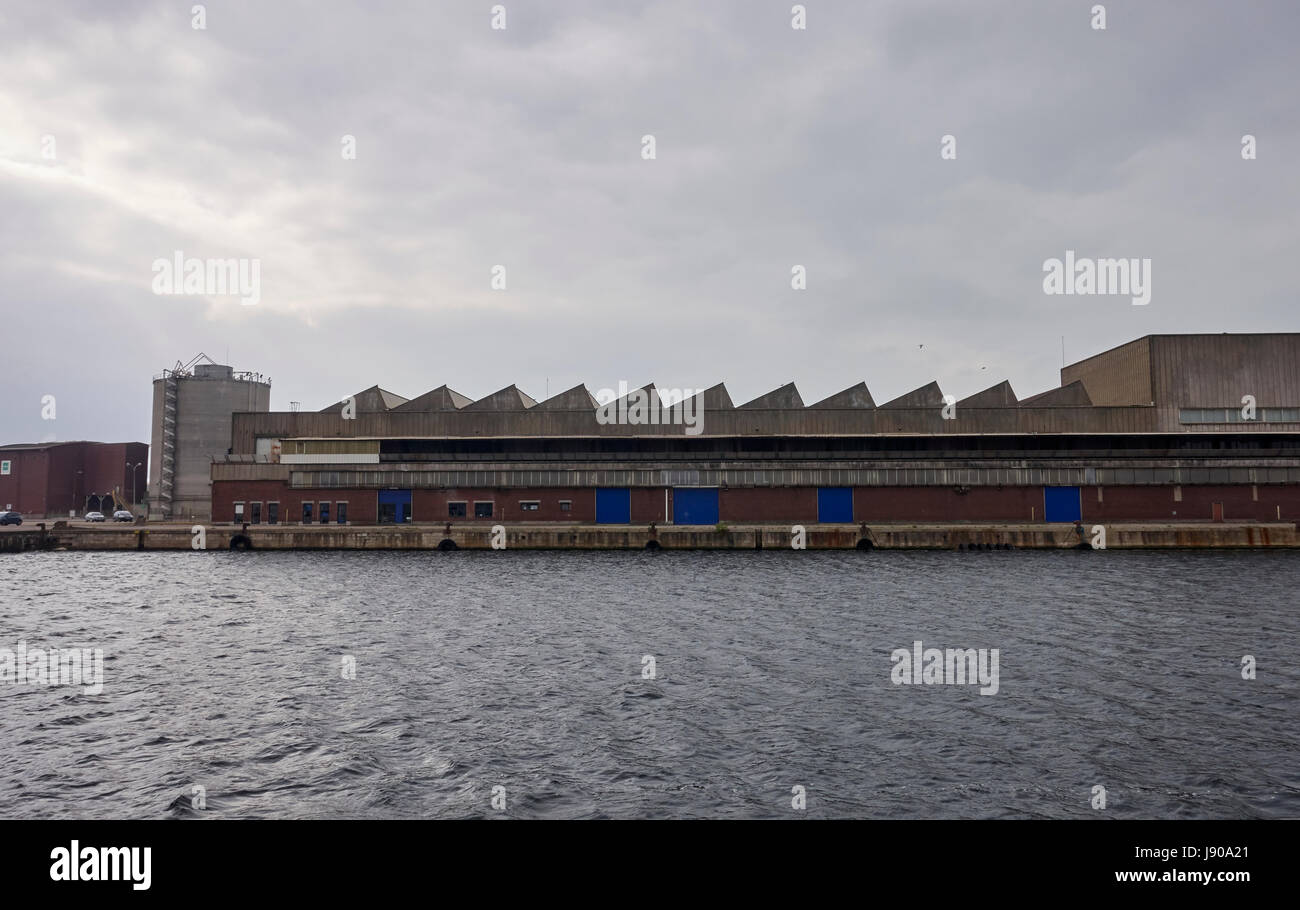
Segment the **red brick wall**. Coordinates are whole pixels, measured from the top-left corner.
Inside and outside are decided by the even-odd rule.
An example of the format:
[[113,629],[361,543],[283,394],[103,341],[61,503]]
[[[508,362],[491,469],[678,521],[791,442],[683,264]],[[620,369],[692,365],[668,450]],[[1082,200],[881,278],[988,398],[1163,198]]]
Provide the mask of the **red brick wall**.
[[[522,488],[501,489],[481,488],[455,488],[443,490],[416,489],[412,491],[412,516],[414,522],[469,522],[490,523],[508,521],[592,522],[595,518],[594,491],[589,488]],[[492,519],[474,519],[474,501],[493,501],[493,515]],[[466,502],[466,516],[455,518],[448,517],[448,502]],[[538,511],[523,511],[518,504],[522,501],[535,501],[539,503]],[[571,511],[561,511],[560,500],[570,500]]]
[[1223,502],[1223,518],[1229,521],[1251,520],[1276,521],[1281,506],[1281,519],[1291,521],[1300,519],[1300,486],[1285,484],[1259,484],[1257,501],[1253,498],[1251,485],[1181,486],[1182,502],[1174,501],[1174,485],[1150,486],[1107,486],[1102,489],[1102,502],[1097,502],[1097,487],[1085,487],[1082,491],[1084,521],[1127,520],[1184,520],[1207,521],[1212,519],[1212,503]]
[[813,487],[774,488],[730,488],[719,491],[719,520],[726,522],[816,522],[818,517],[817,500],[817,489]]
[[889,520],[944,521],[980,520],[987,521],[1043,521],[1043,488],[1037,487],[970,487],[967,493],[958,493],[951,487],[858,487],[853,490],[855,521]]
[[[648,488],[630,488],[630,522],[635,523],[648,523],[652,521],[663,524],[667,521],[665,514],[665,487],[652,487]],[[594,490],[588,490],[587,495],[591,498],[594,522]],[[671,511],[671,491],[669,491],[667,502]]]
[[267,502],[279,501],[279,523],[301,524],[303,502],[313,502],[313,525],[319,521],[319,502],[328,501],[330,505],[330,523],[337,523],[337,503],[345,500],[348,504],[348,523],[353,524],[374,524],[377,520],[377,495],[374,489],[324,490],[295,490],[278,481],[219,481],[213,483],[213,521],[219,523],[234,522],[234,502],[245,502],[244,521],[251,521],[251,502],[262,501],[262,523],[267,521]]
[[[1182,502],[1173,502],[1174,486],[1104,486],[1102,502],[1097,501],[1097,487],[1081,487],[1082,515],[1085,522],[1128,520],[1211,520],[1212,502],[1223,502],[1225,520],[1277,520],[1277,506],[1284,521],[1300,520],[1300,485],[1260,484],[1255,502],[1250,485],[1182,486]],[[1043,520],[1043,487],[972,487],[965,494],[948,487],[860,487],[853,489],[855,521],[1018,521]],[[595,491],[590,488],[412,490],[412,520],[423,523],[525,521],[595,522]],[[375,490],[292,490],[280,482],[221,482],[214,483],[214,522],[233,522],[233,502],[280,501],[280,522],[300,523],[302,501],[317,503],[313,516],[318,521],[320,500],[330,501],[331,523],[337,519],[336,501],[347,500],[351,524],[368,524],[377,522],[377,494]],[[798,488],[736,488],[719,491],[720,519],[732,522],[816,522],[816,487]],[[632,488],[631,517],[632,523],[664,522],[664,488]],[[473,502],[493,500],[494,512],[492,519],[474,519]],[[447,502],[466,501],[467,517],[448,519]],[[523,500],[539,501],[537,512],[523,512],[518,505]],[[572,511],[560,511],[561,499],[572,501]],[[38,507],[16,505],[21,512],[35,514]],[[0,507],[5,501],[6,486],[0,483]]]

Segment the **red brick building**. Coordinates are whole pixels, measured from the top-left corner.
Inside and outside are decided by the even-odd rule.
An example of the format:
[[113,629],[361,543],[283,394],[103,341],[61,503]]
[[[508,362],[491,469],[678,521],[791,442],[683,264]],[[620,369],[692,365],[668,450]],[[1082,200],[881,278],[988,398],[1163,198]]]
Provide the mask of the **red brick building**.
[[67,518],[72,511],[79,516],[96,509],[110,515],[116,507],[138,512],[133,506],[133,497],[143,498],[147,488],[148,445],[143,443],[109,443],[74,441],[0,446],[0,508],[17,511],[27,518]]

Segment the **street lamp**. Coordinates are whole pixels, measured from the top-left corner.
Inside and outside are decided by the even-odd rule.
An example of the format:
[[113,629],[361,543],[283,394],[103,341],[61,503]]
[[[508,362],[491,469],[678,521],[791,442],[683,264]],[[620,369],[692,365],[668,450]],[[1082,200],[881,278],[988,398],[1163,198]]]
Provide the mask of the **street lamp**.
[[139,468],[145,464],[143,462],[137,463],[133,466],[130,462],[126,462],[126,467],[132,471],[132,507],[135,508],[137,503],[136,494],[136,474]]

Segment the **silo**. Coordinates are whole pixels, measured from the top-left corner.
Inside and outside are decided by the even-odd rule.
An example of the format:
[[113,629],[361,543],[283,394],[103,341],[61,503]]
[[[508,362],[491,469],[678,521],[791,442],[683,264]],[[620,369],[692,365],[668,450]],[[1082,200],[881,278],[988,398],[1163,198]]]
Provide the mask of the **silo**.
[[204,354],[187,365],[178,364],[153,380],[152,444],[150,454],[149,491],[149,516],[151,520],[209,521],[211,517],[211,462],[214,457],[225,457],[231,445],[232,414],[236,412],[268,412],[270,403],[270,380],[260,374],[234,371],[230,366],[213,363]]

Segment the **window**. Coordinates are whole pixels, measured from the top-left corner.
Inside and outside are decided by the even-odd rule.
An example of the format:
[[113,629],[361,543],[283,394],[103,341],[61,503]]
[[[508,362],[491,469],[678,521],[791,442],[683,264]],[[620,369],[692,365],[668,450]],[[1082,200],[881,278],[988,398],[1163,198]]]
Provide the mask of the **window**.
[[339,524],[347,524],[347,519],[348,501],[340,501],[336,503],[336,522]]
[[1269,423],[1292,422],[1300,422],[1300,408],[1270,408],[1258,408],[1254,420],[1247,420],[1242,417],[1241,408],[1183,408],[1179,410],[1180,424],[1213,424],[1265,422]]
[[9,475],[11,472],[11,460],[4,460],[0,462],[0,475]]
[[559,505],[561,511],[571,511],[572,501],[570,500],[560,500]]
[[1186,408],[1180,410],[1180,422],[1197,424],[1202,423],[1226,423],[1228,419],[1226,409],[1208,409]]
[[493,501],[487,501],[485,502],[479,501],[474,502],[474,517],[479,518],[491,518],[493,513]]
[[244,518],[245,508],[245,503],[241,502],[236,502],[234,505],[234,523],[242,523]]
[[319,522],[322,524],[329,524],[330,503],[324,501],[319,503]]
[[467,503],[462,501],[448,502],[448,517],[465,517],[467,514]]
[[520,501],[519,506],[522,511],[539,511],[539,501]]
[[278,524],[279,502],[267,502],[267,523],[273,525]]
[[302,502],[302,524],[311,524],[312,522],[313,503],[309,502]]
[[260,501],[251,503],[251,520],[252,524],[260,524],[262,515],[262,503]]

